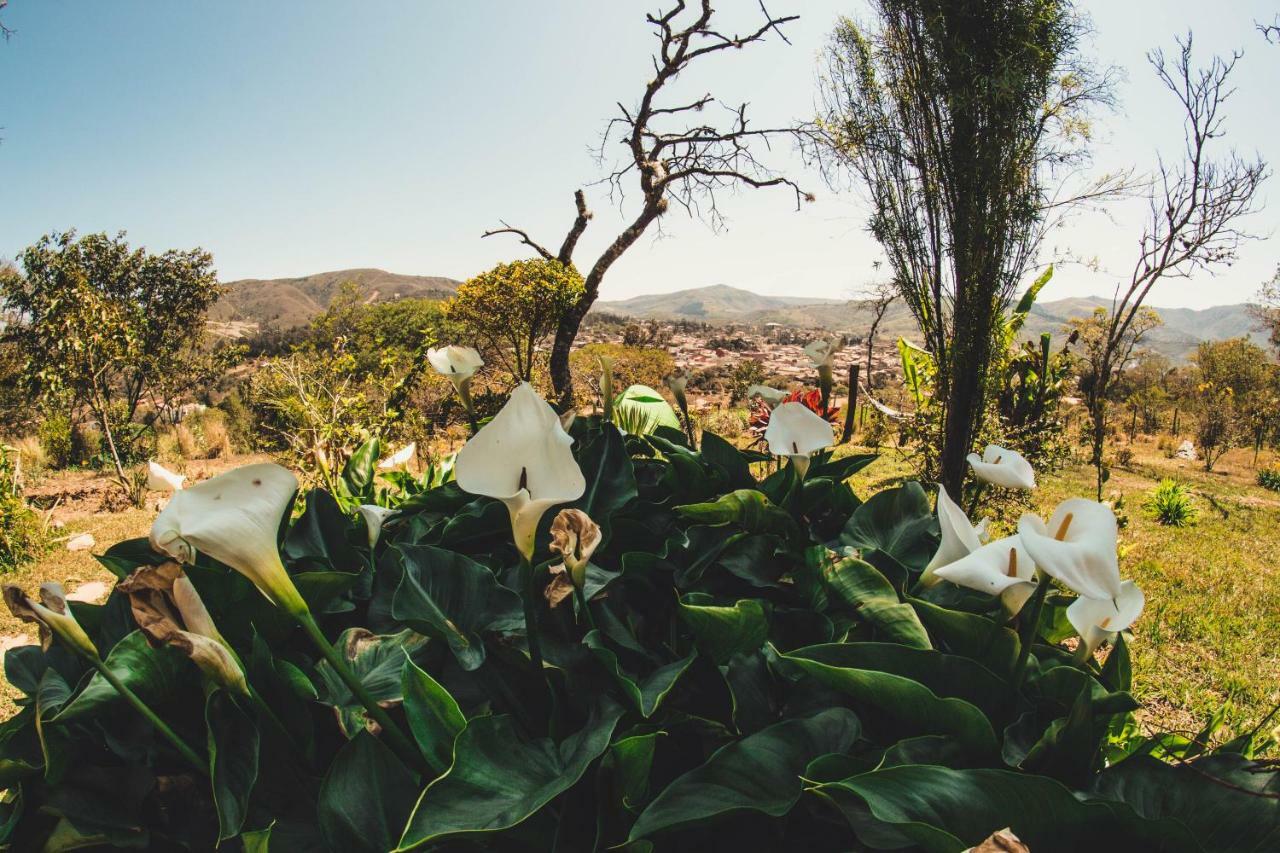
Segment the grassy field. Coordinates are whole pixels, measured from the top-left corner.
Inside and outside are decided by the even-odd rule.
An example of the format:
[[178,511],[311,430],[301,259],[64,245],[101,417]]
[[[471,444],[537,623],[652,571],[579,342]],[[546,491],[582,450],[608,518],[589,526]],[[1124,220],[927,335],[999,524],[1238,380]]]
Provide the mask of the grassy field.
[[[1134,628],[1135,692],[1144,705],[1143,722],[1152,729],[1197,731],[1206,717],[1226,706],[1227,729],[1235,732],[1253,725],[1280,700],[1280,494],[1257,487],[1250,453],[1237,450],[1225,456],[1214,473],[1205,473],[1198,463],[1168,459],[1150,442],[1135,443],[1133,463],[1115,470],[1106,490],[1109,498],[1121,497],[1127,522],[1120,535],[1122,573],[1142,586],[1148,599],[1145,612]],[[1044,477],[1029,506],[1003,505],[995,515],[998,536],[1012,528],[1020,512],[1029,509],[1047,516],[1057,502],[1071,496],[1092,496],[1092,472],[1085,465],[1076,464]],[[48,579],[63,583],[69,590],[87,582],[112,580],[88,552],[72,553],[58,547],[39,562],[3,579],[31,588]],[[1144,499],[1163,477],[1177,477],[1192,489],[1200,516],[1196,524],[1181,529],[1162,526],[1143,512]],[[81,513],[67,520],[65,532],[92,532],[99,551],[115,541],[145,534],[155,511],[133,509],[118,513]],[[854,487],[864,495],[910,476],[911,466],[894,450],[856,477]],[[0,613],[0,634],[34,636],[34,632],[5,613]],[[12,695],[6,682],[0,702],[0,717],[8,714]]]

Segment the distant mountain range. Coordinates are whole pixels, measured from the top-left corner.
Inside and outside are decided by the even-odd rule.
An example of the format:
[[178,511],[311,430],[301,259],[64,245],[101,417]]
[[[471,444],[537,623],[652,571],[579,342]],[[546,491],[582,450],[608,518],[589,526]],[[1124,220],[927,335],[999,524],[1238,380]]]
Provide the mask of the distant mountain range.
[[[766,296],[725,285],[714,286],[641,296],[621,301],[598,302],[593,310],[647,319],[700,321],[715,324],[735,323],[754,324],[773,322],[787,325],[864,334],[873,318],[870,304],[865,301]],[[1246,303],[1200,309],[1156,308],[1166,324],[1148,334],[1148,345],[1175,360],[1186,360],[1201,340],[1216,340],[1247,335],[1262,346],[1266,344],[1266,334],[1256,331]],[[1023,331],[1028,337],[1037,337],[1044,332],[1059,333],[1070,318],[1088,316],[1096,307],[1110,307],[1110,298],[1086,297],[1040,302],[1034,306]],[[901,301],[891,305],[878,332],[889,340],[903,335],[910,339],[919,336],[916,323]]]
[[[226,283],[227,292],[209,313],[212,322],[226,326],[273,325],[283,329],[304,324],[327,308],[344,281],[356,281],[363,297],[370,302],[415,297],[442,299],[452,296],[460,282],[447,277],[400,275],[377,269],[350,269],[284,279],[245,279]],[[722,284],[596,303],[592,311],[646,319],[699,321],[717,325],[729,323],[756,324],[770,323],[864,335],[872,320],[871,305],[865,301],[764,295]],[[1186,360],[1201,340],[1247,336],[1265,346],[1266,334],[1256,331],[1246,303],[1201,309],[1157,308],[1166,325],[1148,334],[1148,345],[1175,360]],[[1036,303],[1023,331],[1033,339],[1046,331],[1059,334],[1069,318],[1087,316],[1097,307],[1109,307],[1110,299],[1089,296]],[[887,341],[902,336],[918,338],[918,328],[904,305],[897,301],[885,316],[879,332]]]
[[239,322],[288,328],[303,325],[326,309],[344,282],[352,281],[357,284],[363,297],[370,302],[415,297],[442,299],[452,296],[459,282],[451,278],[395,274],[378,269],[350,269],[315,274],[298,278],[266,279],[246,279],[223,283],[226,291],[210,312],[210,320],[216,323],[230,323]]

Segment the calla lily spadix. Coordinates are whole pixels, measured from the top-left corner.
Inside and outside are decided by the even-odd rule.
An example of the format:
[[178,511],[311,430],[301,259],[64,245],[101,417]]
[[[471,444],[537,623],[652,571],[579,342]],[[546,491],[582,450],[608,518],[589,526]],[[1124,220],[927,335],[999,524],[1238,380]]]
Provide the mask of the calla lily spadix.
[[149,461],[147,473],[147,489],[154,491],[176,491],[182,489],[187,476],[178,474],[153,461]]
[[368,543],[371,550],[375,547],[379,540],[383,522],[389,515],[393,514],[394,510],[376,505],[370,504],[359,505],[357,510],[366,525]]
[[1081,498],[1071,498],[1059,504],[1047,523],[1035,515],[1025,513],[1018,522],[1018,534],[1024,546],[1039,568],[1082,596],[1109,601],[1119,598],[1121,588],[1117,552],[1118,529],[1114,513],[1107,505]]
[[1019,537],[1015,535],[982,545],[960,559],[937,568],[933,576],[973,590],[1001,597],[1005,609],[1011,613],[1017,613],[1034,592],[1036,568],[1032,559]]
[[967,458],[976,478],[990,484],[1006,488],[1031,490],[1036,487],[1034,470],[1029,462],[1019,453],[993,445],[987,445],[981,457],[972,452]]
[[788,457],[802,479],[807,471],[811,454],[832,445],[834,441],[834,435],[830,424],[803,404],[795,402],[781,404],[773,410],[764,436],[772,454]]
[[746,395],[748,400],[752,399],[759,396],[770,409],[777,407],[788,395],[788,393],[768,386],[758,384],[754,384],[749,387]]
[[1114,641],[1116,634],[1130,627],[1142,612],[1145,602],[1144,594],[1138,586],[1131,581],[1125,581],[1120,584],[1120,591],[1114,600],[1100,600],[1081,596],[1068,607],[1066,613],[1068,619],[1081,637],[1084,655],[1091,655],[1103,641]]
[[413,458],[416,452],[416,442],[410,442],[409,444],[398,450],[389,456],[379,461],[376,467],[380,470],[394,470],[406,466]]
[[963,511],[950,497],[944,486],[939,484],[936,510],[941,532],[941,541],[938,549],[927,566],[920,580],[927,586],[935,582],[935,573],[937,569],[962,559],[980,548],[982,544],[982,530],[972,525]]
[[574,441],[565,431],[557,414],[528,383],[522,383],[512,393],[507,403],[458,453],[455,468],[456,482],[464,491],[501,500],[508,508],[516,547],[526,560],[531,560],[537,528],[544,513],[553,506],[574,501],[585,492],[585,479],[569,448]]
[[277,534],[282,518],[291,504],[299,483],[290,471],[272,463],[259,463],[234,469],[176,493],[154,522],[149,535],[152,547],[183,563],[193,563],[198,553],[205,553],[244,575],[275,604],[296,615],[307,612],[307,608],[281,561],[277,545]]

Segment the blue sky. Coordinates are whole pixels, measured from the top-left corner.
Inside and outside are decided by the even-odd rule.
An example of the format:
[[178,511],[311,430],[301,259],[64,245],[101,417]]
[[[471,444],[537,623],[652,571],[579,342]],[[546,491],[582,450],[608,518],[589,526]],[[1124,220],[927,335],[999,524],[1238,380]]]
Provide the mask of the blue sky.
[[[642,18],[653,2],[573,0],[373,3],[119,0],[11,0],[2,17],[16,33],[0,52],[0,257],[11,256],[49,230],[128,230],[131,240],[155,249],[201,245],[213,251],[222,279],[287,276],[358,266],[465,278],[493,263],[526,254],[515,241],[479,235],[503,218],[557,244],[572,218],[572,191],[601,176],[590,149],[619,100],[633,102],[648,72],[651,37]],[[724,199],[730,229],[720,235],[677,214],[666,217],[662,239],[647,236],[611,270],[602,299],[727,282],[760,292],[840,297],[856,293],[871,280],[879,249],[864,232],[865,210],[858,192],[834,193],[785,149],[772,162],[797,174],[819,199],[798,214],[787,191],[747,191]],[[1271,2],[1179,0],[1082,1],[1097,30],[1090,52],[1125,71],[1118,111],[1098,115],[1095,169],[1153,166],[1157,149],[1175,155],[1181,140],[1176,104],[1156,83],[1143,55],[1191,27],[1201,55],[1244,47],[1229,113],[1230,140],[1240,151],[1280,162],[1280,121],[1273,103],[1280,76],[1280,45],[1267,45],[1252,24],[1275,16]],[[858,0],[771,0],[771,11],[803,16],[787,29],[792,45],[776,41],[710,62],[681,85],[750,103],[758,124],[779,123],[813,114],[816,56],[837,16],[866,14]],[[1066,253],[1096,259],[1098,270],[1064,264],[1044,298],[1109,293],[1131,263],[1143,208],[1122,203],[1105,216],[1082,216],[1052,236],[1044,259]],[[1276,239],[1248,243],[1235,266],[1218,276],[1166,282],[1150,302],[1195,307],[1248,300],[1280,260]],[[596,215],[579,252],[579,263],[613,237],[623,218],[599,186],[587,188]],[[745,29],[756,19],[756,0],[719,0],[726,29]],[[1252,220],[1251,229],[1268,238],[1280,230],[1280,208],[1273,204]],[[1279,177],[1264,192],[1280,199]]]

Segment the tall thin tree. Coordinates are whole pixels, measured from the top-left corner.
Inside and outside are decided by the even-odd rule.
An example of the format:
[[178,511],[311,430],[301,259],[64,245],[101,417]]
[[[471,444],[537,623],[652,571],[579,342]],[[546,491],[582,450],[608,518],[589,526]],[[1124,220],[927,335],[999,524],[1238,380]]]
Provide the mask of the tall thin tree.
[[1083,158],[1087,107],[1109,97],[1111,73],[1095,73],[1077,49],[1085,25],[1065,0],[871,0],[875,24],[866,28],[846,18],[838,24],[826,52],[820,84],[823,106],[814,134],[815,150],[833,180],[848,170],[866,187],[872,207],[869,228],[885,250],[894,284],[917,321],[938,367],[934,399],[941,407],[937,476],[953,494],[959,492],[984,410],[997,322],[1035,258],[1045,229],[1069,206],[1112,193],[1124,185],[1125,175],[1109,175],[1067,193],[1059,188]]

